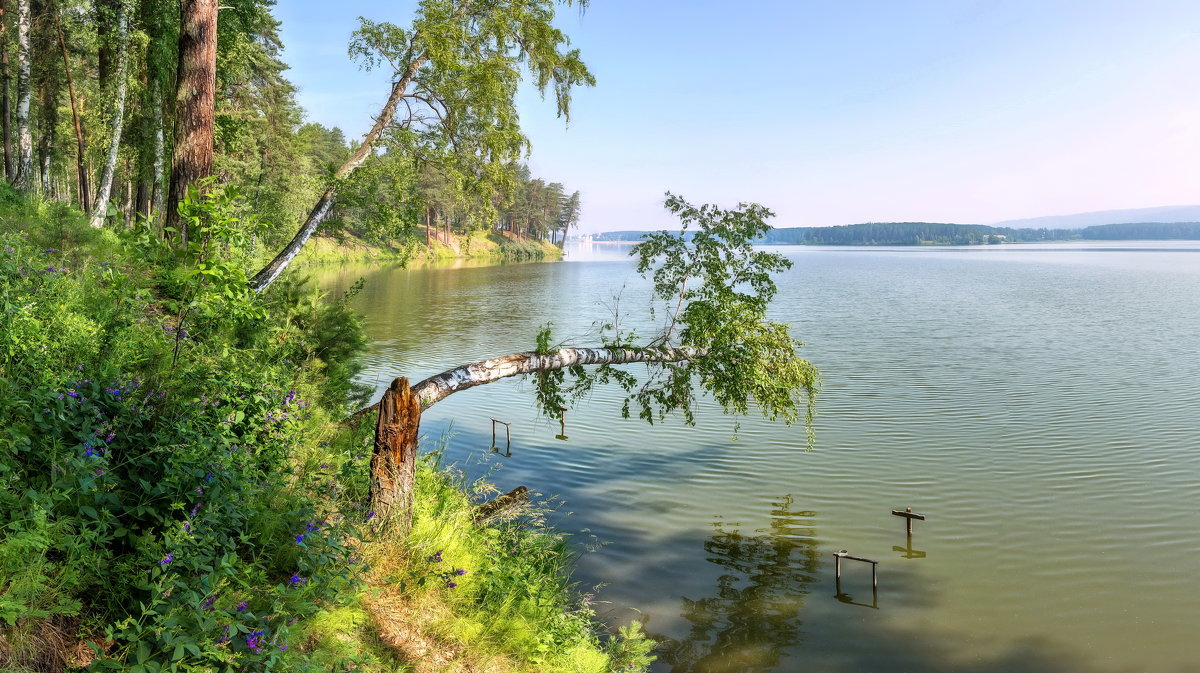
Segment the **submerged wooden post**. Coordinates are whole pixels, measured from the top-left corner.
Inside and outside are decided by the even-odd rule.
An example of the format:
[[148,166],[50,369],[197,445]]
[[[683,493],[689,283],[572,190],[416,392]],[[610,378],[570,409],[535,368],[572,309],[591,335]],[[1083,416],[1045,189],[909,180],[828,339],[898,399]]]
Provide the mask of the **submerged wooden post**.
[[907,507],[904,511],[896,510],[892,510],[892,514],[898,516],[906,518],[906,534],[911,537],[913,534],[913,519],[925,520],[925,515],[914,513],[912,507]]
[[407,378],[397,377],[380,400],[371,468],[371,495],[373,511],[379,516],[395,519],[403,532],[407,532],[411,524],[417,443],[421,410],[418,397],[413,395]]

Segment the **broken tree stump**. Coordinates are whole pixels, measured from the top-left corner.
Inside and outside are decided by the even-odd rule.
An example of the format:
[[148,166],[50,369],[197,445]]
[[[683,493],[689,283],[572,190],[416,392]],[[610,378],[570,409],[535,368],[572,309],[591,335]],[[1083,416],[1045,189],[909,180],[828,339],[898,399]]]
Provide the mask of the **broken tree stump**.
[[407,378],[397,377],[380,401],[371,467],[371,494],[372,508],[376,515],[393,519],[405,533],[411,525],[418,435],[421,409],[418,397],[412,393]]

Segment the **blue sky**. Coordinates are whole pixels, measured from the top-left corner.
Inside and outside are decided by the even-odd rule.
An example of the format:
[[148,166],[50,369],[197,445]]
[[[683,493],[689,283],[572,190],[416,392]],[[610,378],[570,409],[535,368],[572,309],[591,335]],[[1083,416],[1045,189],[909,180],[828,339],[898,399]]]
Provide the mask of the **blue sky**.
[[[894,2],[593,0],[585,14],[564,7],[558,20],[596,74],[597,87],[576,92],[570,126],[555,118],[554,105],[528,90],[520,98],[521,117],[534,146],[529,163],[534,173],[583,192],[583,231],[670,227],[660,204],[667,189],[699,202],[759,201],[777,212],[776,226],[819,226],[858,222],[915,220],[984,223],[1016,218],[1109,209],[1200,203],[1200,1],[955,0]],[[346,45],[359,16],[407,24],[416,2],[281,0],[276,8],[293,80],[311,120],[342,127],[353,138],[364,133],[388,93],[388,73],[363,73],[346,57]]]

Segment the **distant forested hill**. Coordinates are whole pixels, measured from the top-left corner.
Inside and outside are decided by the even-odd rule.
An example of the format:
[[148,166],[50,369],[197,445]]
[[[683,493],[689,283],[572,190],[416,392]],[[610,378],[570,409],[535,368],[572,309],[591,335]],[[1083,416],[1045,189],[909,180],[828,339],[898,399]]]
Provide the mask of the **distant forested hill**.
[[[1073,229],[1017,228],[965,224],[914,222],[890,222],[886,223],[867,223],[826,227],[772,228],[760,242],[764,244],[839,245],[966,245],[1077,240],[1200,240],[1200,222],[1161,223],[1157,222],[1109,224]],[[650,231],[618,231],[601,233],[593,236],[596,241],[641,241]]]

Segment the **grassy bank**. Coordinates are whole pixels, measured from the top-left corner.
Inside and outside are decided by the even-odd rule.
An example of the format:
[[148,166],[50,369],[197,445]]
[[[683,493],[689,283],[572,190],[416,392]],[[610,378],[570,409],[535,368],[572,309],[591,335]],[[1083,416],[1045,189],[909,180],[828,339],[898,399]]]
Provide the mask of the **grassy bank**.
[[422,461],[413,532],[403,538],[367,509],[372,428],[340,423],[363,397],[353,382],[365,341],[345,297],[325,297],[299,280],[282,280],[261,297],[244,289],[252,260],[232,207],[220,195],[187,207],[201,227],[187,251],[162,242],[148,232],[115,233],[88,228],[78,213],[56,205],[27,203],[0,186],[0,580],[0,670],[57,671],[75,667],[153,673],[161,671],[610,671],[643,669],[649,642],[633,631],[610,637],[568,582],[571,558],[561,537],[529,515],[475,525],[471,509],[487,489],[438,468],[435,453]]
[[407,244],[372,245],[351,234],[345,234],[338,237],[313,237],[296,260],[298,264],[392,261],[417,264],[455,259],[489,260],[494,262],[556,260],[562,258],[562,249],[544,240],[516,239],[502,232],[490,231],[467,234],[451,234],[449,239],[431,239],[428,248],[420,235]]

